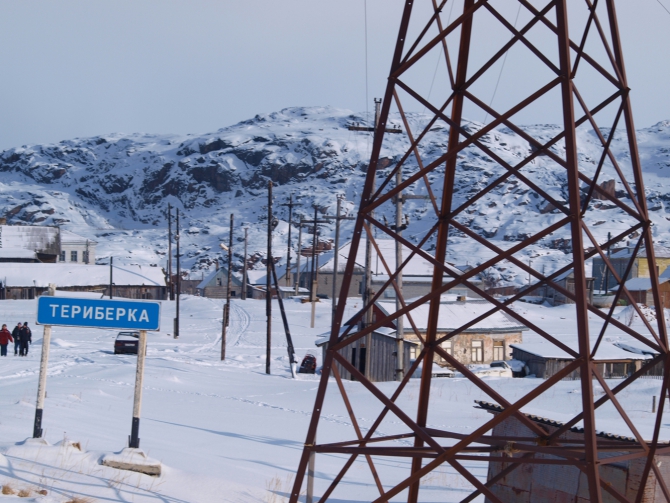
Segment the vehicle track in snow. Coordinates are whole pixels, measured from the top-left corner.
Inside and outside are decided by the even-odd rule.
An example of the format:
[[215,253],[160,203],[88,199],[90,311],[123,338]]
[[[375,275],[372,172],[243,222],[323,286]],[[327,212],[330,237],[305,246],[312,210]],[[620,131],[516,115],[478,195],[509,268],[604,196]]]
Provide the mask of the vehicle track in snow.
[[231,321],[229,329],[234,334],[235,342],[231,345],[235,346],[239,346],[242,336],[249,328],[251,321],[251,317],[247,311],[236,303],[231,303],[231,310],[230,321]]

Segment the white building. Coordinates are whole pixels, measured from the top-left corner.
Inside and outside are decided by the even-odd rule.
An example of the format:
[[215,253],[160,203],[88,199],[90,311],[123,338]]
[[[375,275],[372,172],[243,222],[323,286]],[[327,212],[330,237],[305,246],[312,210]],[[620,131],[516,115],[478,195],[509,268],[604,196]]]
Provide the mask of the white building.
[[81,236],[66,230],[60,230],[60,245],[59,262],[68,262],[84,264],[95,264],[95,253],[97,242]]

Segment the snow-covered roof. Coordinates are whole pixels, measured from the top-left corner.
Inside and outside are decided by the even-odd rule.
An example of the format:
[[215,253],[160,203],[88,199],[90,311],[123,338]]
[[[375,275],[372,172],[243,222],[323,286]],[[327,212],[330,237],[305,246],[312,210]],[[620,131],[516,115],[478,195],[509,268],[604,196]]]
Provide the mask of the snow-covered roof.
[[[573,360],[573,357],[561,349],[548,342],[544,343],[538,342],[533,343],[510,344],[510,347],[518,349],[538,357],[545,358]],[[594,358],[595,361],[626,360],[645,360],[651,358],[650,355],[631,352],[623,349],[607,341],[602,341]],[[570,348],[577,351],[577,345],[561,340]],[[592,346],[596,340],[591,340]]]
[[[110,276],[109,266],[62,263],[0,263],[0,280],[6,283],[8,287],[35,287],[46,288],[51,282],[60,287],[109,285]],[[165,278],[161,268],[135,265],[113,266],[113,283],[118,286],[124,285],[131,286],[165,286]]]
[[[199,284],[195,287],[198,289],[203,289],[209,286],[213,286],[209,284],[221,273],[222,277],[227,278],[227,268],[223,266],[211,272],[201,280]],[[237,273],[233,272],[231,279],[232,283],[236,285],[241,285],[242,282]]]
[[35,251],[27,249],[13,248],[0,248],[0,258],[7,259],[37,259],[37,255]]
[[[444,301],[440,302],[438,325],[438,331],[450,331],[458,328],[496,307],[486,300],[472,300],[470,301]],[[498,311],[476,323],[464,332],[514,332],[528,329],[502,312]],[[430,304],[426,303],[417,307],[409,313],[416,327],[420,330],[425,330],[427,326]],[[396,302],[377,302],[378,307],[387,314],[393,314],[396,310]],[[413,331],[407,315],[404,315],[404,326],[406,331]]]
[[[395,339],[396,337],[396,330],[386,327],[380,327],[372,332],[374,333],[383,336]],[[325,333],[315,340],[315,346],[321,346],[326,343],[330,340],[330,333]],[[343,325],[340,329],[339,335],[341,336],[348,327]],[[415,345],[419,344],[415,341],[404,339],[404,342]],[[355,329],[350,332],[349,336],[359,331]]]
[[87,243],[92,246],[96,246],[97,242],[93,240],[79,235],[67,230],[61,229],[60,236],[61,244],[79,244],[86,245]]
[[[629,258],[631,257],[635,249],[634,247],[626,247],[611,254],[611,259]],[[670,258],[670,248],[665,247],[660,245],[654,245],[654,254],[656,258]],[[638,252],[637,255],[638,258],[647,258],[646,248],[641,247]]]
[[0,225],[0,248],[21,248],[38,252],[56,254],[58,249],[58,243],[59,231],[58,227],[40,226],[6,225]]
[[[372,246],[372,276],[386,276],[387,272],[384,266],[384,261],[393,272],[396,268],[396,241],[389,239],[379,239],[375,240],[381,254],[378,254],[376,248]],[[415,254],[403,269],[403,276],[418,277],[432,277],[434,267],[432,263]],[[338,272],[344,272],[350,251],[351,242],[339,247]],[[357,251],[356,258],[357,270],[362,271],[365,266],[366,239],[361,238]],[[334,256],[324,261],[319,269],[320,273],[332,273],[334,266]],[[446,267],[458,277],[464,273],[456,267],[447,263]],[[404,246],[402,252],[403,261],[412,254],[410,249]]]
[[[625,282],[625,287],[630,291],[647,291],[651,289],[651,282],[650,278],[641,277],[637,278],[633,278]],[[659,277],[659,284],[665,283],[670,280],[670,276],[668,277]]]

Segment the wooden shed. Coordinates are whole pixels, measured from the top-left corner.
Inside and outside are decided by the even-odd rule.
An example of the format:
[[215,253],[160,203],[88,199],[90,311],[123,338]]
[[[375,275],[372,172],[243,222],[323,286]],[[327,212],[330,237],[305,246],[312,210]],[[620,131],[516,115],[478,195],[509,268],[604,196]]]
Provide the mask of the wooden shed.
[[[572,269],[564,273],[555,278],[554,282],[569,292],[575,294],[575,286],[574,273]],[[560,292],[550,287],[544,288],[546,299],[554,305],[571,304],[573,301]],[[589,303],[593,303],[594,283],[594,277],[586,277],[586,294]]]
[[[534,453],[535,463],[529,463],[500,477],[501,472],[511,465],[509,454],[503,449],[497,449],[489,458],[487,479],[492,492],[500,501],[518,503],[551,501],[556,502],[586,503],[589,499],[585,487],[589,486],[586,476],[578,466],[567,464],[545,464],[541,461],[552,462],[557,458],[544,453]],[[656,470],[651,471],[644,487],[642,500],[636,500],[647,461],[647,457],[628,456],[640,451],[635,438],[620,434],[597,431],[598,441],[606,440],[609,448],[605,456],[622,456],[618,462],[600,464],[598,470],[602,483],[615,489],[628,501],[640,501],[644,503],[654,503],[667,502],[657,476],[662,477],[663,485],[670,485],[670,465],[668,461],[667,442],[661,442],[653,461],[658,466]],[[521,439],[518,443],[536,446],[539,442],[536,433],[516,417],[512,416],[493,427],[492,437],[515,437]],[[523,414],[529,419],[539,425],[550,435],[563,426],[562,422],[532,414]],[[582,427],[573,427],[559,436],[557,440],[580,445],[584,442],[584,431]],[[478,407],[494,415],[501,414],[504,410],[500,405],[476,400]],[[617,502],[610,493],[603,491],[603,502]],[[491,499],[487,497],[484,503],[490,503]]]
[[[648,306],[654,306],[655,304],[651,288],[651,282],[650,278],[637,277],[626,281],[625,285],[633,298],[633,301],[639,304],[644,304]],[[670,308],[670,277],[664,274],[659,279],[659,292],[663,308]]]
[[[55,283],[60,290],[75,292],[100,292],[109,297],[110,279],[110,266],[63,263],[0,263],[0,299],[33,299],[47,291],[50,283]],[[112,293],[113,297],[162,300],[166,298],[167,291],[164,274],[161,268],[135,265],[115,265],[111,270]]]
[[[574,361],[573,357],[548,342],[546,343],[514,344],[511,346],[513,359],[523,361],[527,368],[526,374],[546,379],[552,376]],[[620,348],[604,340],[599,347],[594,360],[597,369],[604,378],[625,378],[641,368],[645,361],[651,358],[651,355],[634,353]],[[580,369],[577,369],[563,379],[568,380],[580,379]]]
[[[222,299],[227,297],[228,273],[227,268],[221,267],[208,275],[196,286],[196,290],[201,296],[211,298],[218,298]],[[233,272],[231,279],[231,288],[230,297],[237,298],[241,297],[243,286],[241,279]]]
[[[394,381],[396,372],[396,350],[397,346],[396,331],[382,327],[372,333],[372,346],[370,356],[370,381],[377,382]],[[364,337],[352,344],[341,349],[337,352],[342,355],[364,375],[366,370],[367,350]],[[411,364],[411,354],[416,351],[417,343],[404,339],[404,368],[408,369]],[[316,346],[322,348],[322,362],[325,358],[329,342],[330,334],[324,336],[316,341]],[[352,374],[336,361],[338,371],[343,379],[352,380]],[[343,334],[346,326],[341,330]]]

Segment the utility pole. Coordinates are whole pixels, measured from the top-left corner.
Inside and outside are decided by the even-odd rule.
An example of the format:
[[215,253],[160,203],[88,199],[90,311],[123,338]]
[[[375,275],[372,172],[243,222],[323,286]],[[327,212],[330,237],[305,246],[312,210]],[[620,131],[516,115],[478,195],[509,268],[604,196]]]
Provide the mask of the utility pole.
[[232,266],[233,244],[234,215],[231,212],[230,217],[229,242],[227,249],[228,254],[227,279],[226,302],[224,306],[222,329],[221,356],[222,362],[226,357],[226,345],[227,327],[229,326],[230,310],[231,297],[232,279]]
[[355,220],[355,217],[347,217],[341,215],[341,203],[342,197],[338,195],[337,202],[336,216],[324,216],[321,218],[328,220],[336,220],[336,227],[334,249],[334,258],[332,282],[332,321],[334,321],[336,313],[338,295],[337,292],[337,277],[339,266],[339,248],[340,226],[340,220]]
[[113,297],[112,289],[113,283],[113,258],[114,257],[110,256],[110,260],[109,281],[109,295],[110,301]]
[[247,275],[247,253],[248,233],[248,229],[246,226],[244,229],[245,234],[244,239],[244,249],[243,272],[243,286],[242,290],[241,295],[242,300],[246,300],[247,294],[247,284],[248,280]]
[[168,219],[168,265],[167,263],[168,271],[168,282],[169,300],[174,300],[174,292],[172,278],[172,233],[171,210],[172,208],[170,203],[168,203],[168,211],[167,215]]
[[295,353],[289,326],[281,294],[279,294],[279,285],[274,264],[272,261],[271,266],[274,283],[278,293],[278,302],[287,341],[287,349],[289,360],[291,373],[294,379],[296,376],[296,368],[297,362],[295,358]]
[[180,257],[180,237],[179,214],[179,210],[177,207],[176,212],[176,230],[175,234],[176,248],[176,266],[177,272],[176,295],[176,316],[174,320],[174,337],[175,339],[179,337],[180,327],[180,304],[181,282]]
[[266,311],[267,321],[266,344],[266,374],[270,375],[271,371],[271,301],[272,297],[271,292],[272,253],[272,182],[268,181],[268,211],[267,234],[267,252],[266,275]]
[[300,277],[300,261],[302,253],[302,228],[304,221],[303,217],[301,215],[300,220],[299,227],[298,250],[296,269],[296,271],[295,296],[299,295]]
[[[365,293],[363,301],[363,305],[367,305],[373,298],[372,291],[372,251],[371,236],[367,235],[366,240],[365,271]],[[365,338],[365,343],[366,353],[364,374],[366,378],[370,379],[370,367],[372,339],[372,333],[368,333]],[[375,130],[374,134],[376,137],[380,113],[380,108],[382,100],[374,98],[375,108],[375,122],[374,126]],[[371,325],[373,317],[373,310],[370,305],[365,314],[365,318],[364,327]],[[370,212],[370,216],[374,218],[374,212]],[[372,191],[375,185],[373,180]]]
[[291,285],[291,244],[292,246],[291,234],[293,221],[292,220],[292,215],[293,207],[298,205],[293,202],[292,194],[290,194],[289,203],[282,205],[288,207],[289,209],[288,224],[289,222],[288,235],[287,257],[286,274],[286,285],[290,287]]
[[[609,291],[609,267],[606,266],[605,271],[605,291],[604,296],[605,294],[606,296]],[[608,244],[607,250],[607,254],[608,260],[609,262],[610,254],[610,246]],[[610,242],[611,238],[611,232],[608,232],[608,243]],[[628,281],[627,280],[627,278],[622,278],[622,282]]]
[[[396,320],[396,381],[402,381],[404,377],[404,316],[399,316]],[[400,268],[403,260],[402,253],[402,244],[399,240],[395,240],[396,264],[396,269],[399,270],[396,281],[398,289],[396,293],[396,312],[402,308],[402,302],[403,274]],[[402,193],[399,193],[396,198],[396,232],[402,237],[403,223],[403,204]],[[396,179],[396,186],[402,185],[402,166],[397,170]]]
[[317,230],[318,208],[315,204],[314,209],[314,221],[313,234],[312,253],[311,276],[311,290],[310,295],[312,303],[311,316],[311,328],[314,328],[315,324],[315,316],[317,288],[316,273],[317,268],[315,264],[317,239]]

